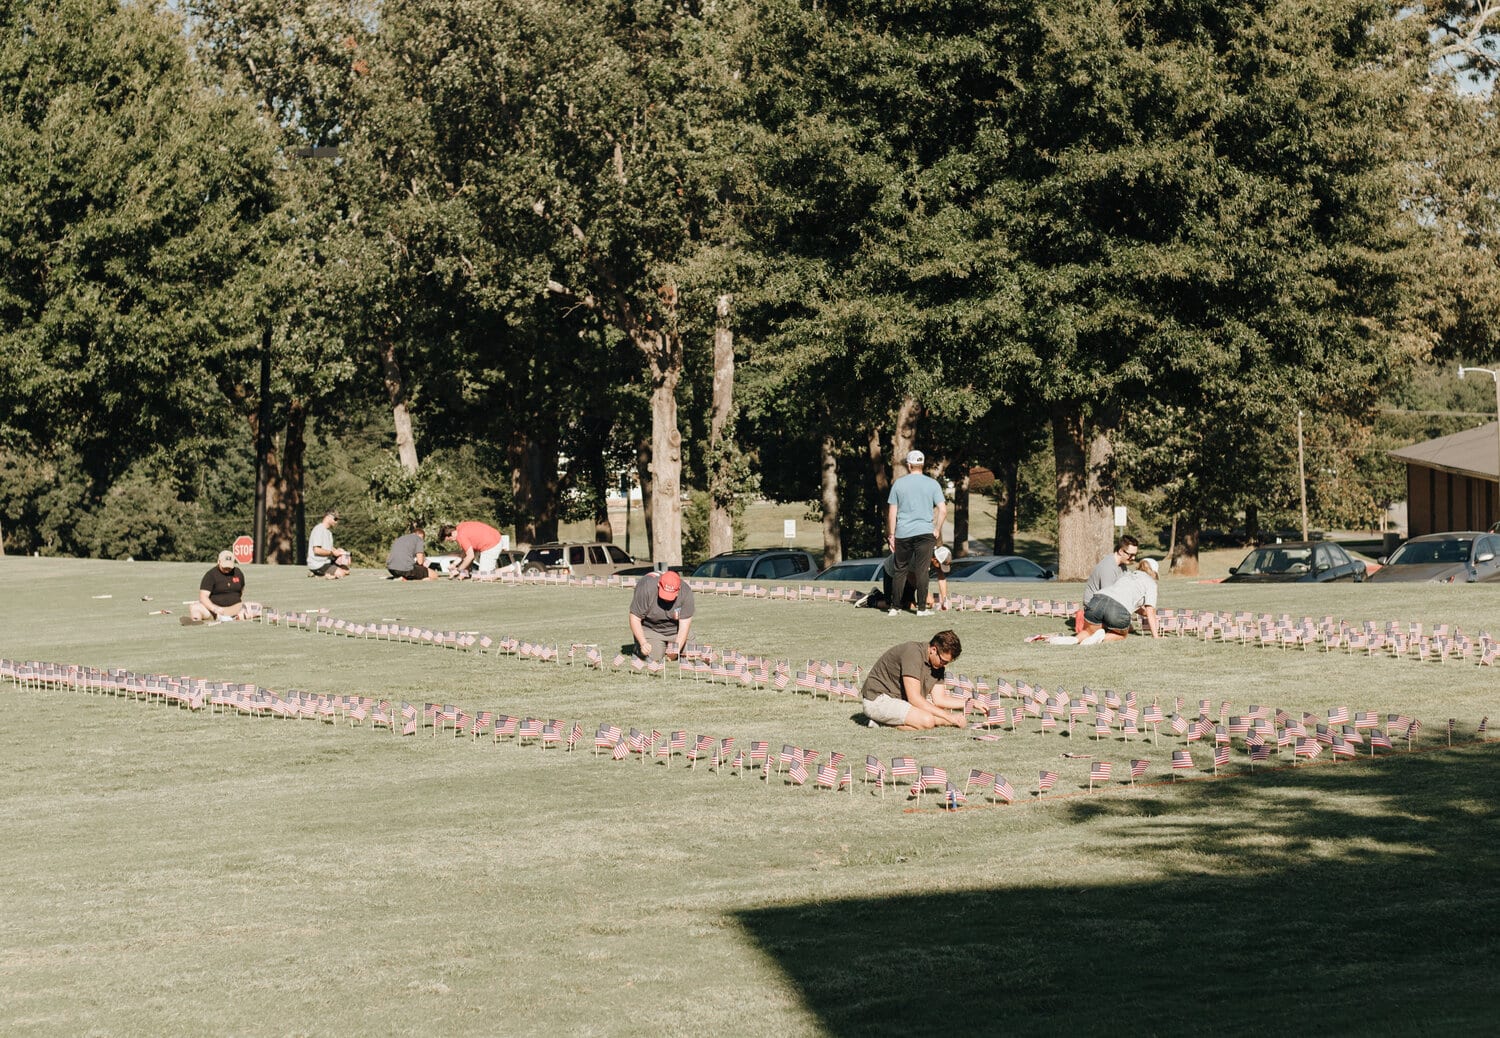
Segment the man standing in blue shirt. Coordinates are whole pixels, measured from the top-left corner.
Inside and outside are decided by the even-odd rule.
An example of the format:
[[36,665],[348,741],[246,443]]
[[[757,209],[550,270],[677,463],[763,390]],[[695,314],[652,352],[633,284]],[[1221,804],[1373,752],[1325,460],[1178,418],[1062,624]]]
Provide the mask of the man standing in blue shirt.
[[946,501],[941,484],[924,473],[925,457],[921,451],[911,450],[905,458],[909,473],[892,483],[888,499],[888,541],[895,560],[890,615],[896,615],[909,578],[913,584],[918,616],[929,616],[933,613],[927,607],[928,584],[933,551],[940,542],[946,515]]

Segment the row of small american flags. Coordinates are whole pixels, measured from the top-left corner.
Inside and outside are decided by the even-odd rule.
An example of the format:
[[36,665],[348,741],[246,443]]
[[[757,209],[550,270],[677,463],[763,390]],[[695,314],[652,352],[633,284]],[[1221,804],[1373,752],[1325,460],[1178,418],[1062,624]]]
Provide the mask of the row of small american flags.
[[[985,678],[954,674],[948,679],[953,691],[966,698],[966,713],[979,715],[970,725],[972,739],[997,742],[1005,730],[1015,732],[1034,720],[1040,732],[1057,731],[1073,736],[1081,727],[1096,740],[1149,737],[1156,745],[1163,727],[1188,743],[1212,739],[1216,746],[1228,745],[1238,736],[1250,764],[1269,761],[1273,745],[1278,759],[1290,752],[1294,761],[1315,758],[1326,745],[1335,758],[1392,747],[1391,737],[1411,745],[1419,736],[1421,723],[1399,714],[1387,715],[1380,737],[1366,739],[1365,732],[1381,723],[1374,712],[1359,711],[1354,725],[1348,707],[1331,708],[1326,718],[1305,713],[1298,719],[1283,709],[1250,705],[1243,715],[1232,715],[1232,703],[1221,702],[1215,719],[1210,700],[1200,700],[1197,717],[1184,716],[1184,698],[1176,697],[1170,714],[1156,701],[1142,705],[1134,692],[1094,691],[1085,686],[1076,698],[1061,689],[1052,692],[1027,682],[996,678],[993,687]],[[858,701],[861,674],[858,667],[846,661],[810,660],[794,674],[790,661],[691,644],[684,647],[676,668],[679,676],[799,690]],[[503,637],[497,641],[468,632],[437,632],[401,626],[367,625],[321,616],[312,624],[306,615],[291,614],[291,626],[465,648],[473,646],[554,663],[564,659],[604,670],[607,664],[598,646],[575,642],[564,655],[556,648]],[[663,675],[671,665],[618,653],[609,667]],[[288,622],[283,615],[268,608],[267,623]]]
[[675,673],[679,678],[799,691],[834,699],[857,700],[864,675],[861,667],[849,661],[810,659],[795,668],[792,661],[725,647],[690,643],[682,648],[676,663],[656,659],[648,660],[621,652],[608,658],[596,643],[572,643],[568,647],[521,640],[508,636],[493,637],[473,631],[445,631],[397,622],[358,622],[320,613],[286,612],[267,606],[262,615],[263,623],[285,629],[309,631],[356,638],[471,650],[549,663],[566,663],[653,676]]
[[1440,662],[1449,660],[1474,661],[1481,665],[1493,665],[1500,656],[1500,644],[1484,629],[1471,636],[1455,625],[1437,624],[1429,628],[1421,622],[1375,621],[1350,622],[1329,615],[1318,618],[1244,612],[1226,613],[1163,609],[1158,616],[1163,633],[1198,637],[1202,640],[1279,649],[1295,648]]
[[[855,771],[844,755],[782,743],[778,753],[770,740],[751,739],[738,746],[735,738],[698,734],[690,739],[687,729],[645,731],[604,722],[595,727],[591,740],[584,722],[469,709],[452,703],[412,703],[355,695],[314,694],[292,690],[280,693],[256,685],[47,662],[0,659],[0,677],[25,688],[57,687],[132,697],[190,709],[363,726],[412,737],[425,727],[435,736],[450,732],[457,738],[567,749],[590,748],[595,756],[671,765],[678,756],[690,770],[702,763],[711,773],[756,774],[767,783],[853,792]],[[1182,719],[1180,700],[1169,726],[1190,742],[1212,739],[1210,762],[1201,766],[1190,748],[1172,749],[1167,767],[1174,781],[1180,772],[1202,769],[1217,775],[1232,764],[1235,737],[1252,770],[1289,746],[1294,762],[1316,760],[1327,750],[1334,761],[1393,747],[1393,740],[1404,740],[1409,749],[1420,736],[1422,721],[1405,715],[1331,709],[1325,721],[1304,713],[1300,721],[1281,710],[1254,706],[1230,715],[1231,703],[1220,703],[1221,724],[1210,721],[1211,700],[1199,700],[1199,717],[1190,723]],[[886,761],[867,754],[861,782],[883,797],[887,785],[909,777],[908,799],[938,793],[943,807],[958,808],[975,795],[1008,804],[1017,800],[1017,788],[1003,773],[971,767],[961,787],[950,779],[946,769],[902,755]],[[1147,777],[1154,764],[1149,758],[1132,758],[1117,780],[1113,762],[1068,754],[1090,760],[1087,775],[1075,778],[1080,789],[1108,788]],[[1035,781],[1034,797],[1043,798],[1063,779],[1059,770],[1041,769]],[[1473,734],[1487,741],[1488,717],[1483,718]],[[1459,725],[1450,717],[1445,732],[1451,746]],[[1086,689],[1079,701],[1096,697]],[[988,714],[976,727],[992,723]]]
[[[1483,629],[1471,637],[1456,625],[1438,624],[1427,630],[1421,622],[1343,620],[1329,615],[1318,618],[1262,613],[1162,608],[1157,615],[1163,635],[1196,636],[1205,641],[1265,647],[1315,649],[1424,661],[1471,660],[1480,665],[1494,665],[1500,658],[1500,643]],[[791,602],[852,602],[860,592],[813,586],[765,586],[741,581],[692,580],[694,593]],[[950,598],[950,610],[972,612],[994,612],[1025,617],[1071,618],[1081,606],[1075,601],[991,595],[975,596],[959,594]],[[507,574],[497,579],[507,582],[582,587],[634,588],[635,577],[571,577],[560,574],[517,576]]]

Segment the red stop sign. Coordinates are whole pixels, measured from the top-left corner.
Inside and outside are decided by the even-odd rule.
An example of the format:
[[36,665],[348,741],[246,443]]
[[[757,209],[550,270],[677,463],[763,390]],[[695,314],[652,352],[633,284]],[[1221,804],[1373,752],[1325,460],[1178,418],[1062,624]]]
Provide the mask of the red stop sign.
[[232,550],[237,562],[243,564],[249,564],[253,560],[254,552],[254,541],[249,535],[238,537],[232,544]]

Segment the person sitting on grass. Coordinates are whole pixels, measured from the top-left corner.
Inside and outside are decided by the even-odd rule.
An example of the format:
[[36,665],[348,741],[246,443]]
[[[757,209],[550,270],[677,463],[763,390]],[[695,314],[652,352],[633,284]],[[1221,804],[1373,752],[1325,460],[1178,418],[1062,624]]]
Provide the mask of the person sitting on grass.
[[347,552],[335,547],[332,531],[339,521],[338,511],[330,509],[324,515],[321,521],[314,527],[309,539],[307,565],[310,576],[328,579],[340,579],[350,573],[350,559]]
[[437,575],[427,567],[425,552],[425,529],[419,524],[412,524],[408,532],[395,540],[388,555],[387,568],[393,578],[409,581],[420,581],[433,578]]
[[244,575],[237,565],[233,551],[225,550],[219,553],[217,564],[206,573],[201,581],[198,601],[191,604],[188,615],[182,618],[183,626],[211,621],[232,621],[247,615],[247,607],[251,604],[242,602]]
[[872,727],[887,726],[909,731],[930,729],[941,726],[964,727],[963,711],[967,701],[948,692],[945,683],[945,668],[960,656],[962,649],[960,639],[952,629],[935,633],[926,645],[918,641],[902,642],[885,651],[871,668],[861,690],[867,723]]
[[1156,609],[1159,573],[1156,559],[1146,558],[1139,562],[1137,569],[1127,573],[1092,597],[1084,611],[1082,627],[1078,631],[1077,644],[1090,645],[1105,641],[1121,641],[1130,633],[1133,615],[1139,614],[1144,618],[1153,638],[1160,638]]

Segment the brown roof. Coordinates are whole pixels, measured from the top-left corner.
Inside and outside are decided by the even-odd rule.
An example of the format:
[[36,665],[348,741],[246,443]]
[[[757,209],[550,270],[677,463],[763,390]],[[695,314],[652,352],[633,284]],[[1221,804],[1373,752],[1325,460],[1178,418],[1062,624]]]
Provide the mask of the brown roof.
[[1483,479],[1495,479],[1500,469],[1500,441],[1497,437],[1497,423],[1490,423],[1473,429],[1433,439],[1404,448],[1388,452],[1391,457],[1404,462],[1451,473]]

